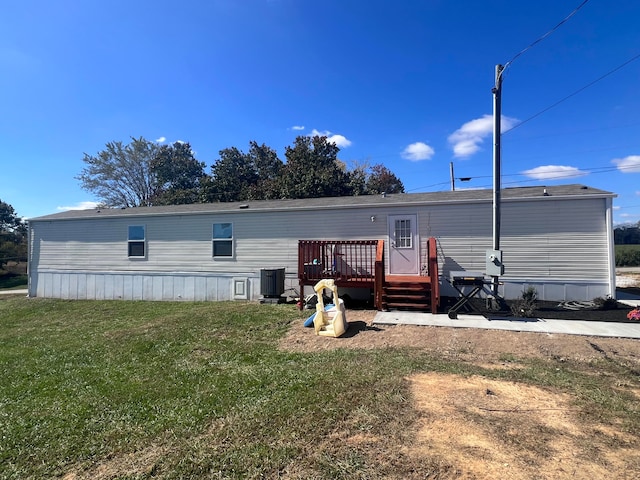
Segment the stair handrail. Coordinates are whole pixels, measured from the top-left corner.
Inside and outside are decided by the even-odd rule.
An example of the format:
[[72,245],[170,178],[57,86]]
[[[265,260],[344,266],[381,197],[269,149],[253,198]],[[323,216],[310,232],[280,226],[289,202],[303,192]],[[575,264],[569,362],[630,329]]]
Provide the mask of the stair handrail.
[[382,301],[384,290],[385,277],[384,254],[384,240],[378,240],[376,251],[374,282],[374,303],[377,310],[381,310],[382,306]]
[[437,242],[435,237],[430,237],[428,241],[428,271],[431,287],[431,309],[432,313],[436,313],[440,302],[439,281],[437,246]]

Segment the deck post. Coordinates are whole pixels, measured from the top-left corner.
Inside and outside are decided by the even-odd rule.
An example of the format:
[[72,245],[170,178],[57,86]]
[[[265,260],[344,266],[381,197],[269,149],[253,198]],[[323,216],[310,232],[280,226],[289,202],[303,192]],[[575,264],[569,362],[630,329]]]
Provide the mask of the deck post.
[[377,310],[382,310],[382,300],[384,292],[385,275],[384,256],[384,241],[379,239],[377,246],[376,252],[374,280],[374,305]]
[[437,254],[437,243],[435,237],[430,237],[428,241],[428,256],[429,260],[428,271],[430,279],[431,289],[431,313],[436,314],[438,308],[440,299],[439,290],[439,276]]

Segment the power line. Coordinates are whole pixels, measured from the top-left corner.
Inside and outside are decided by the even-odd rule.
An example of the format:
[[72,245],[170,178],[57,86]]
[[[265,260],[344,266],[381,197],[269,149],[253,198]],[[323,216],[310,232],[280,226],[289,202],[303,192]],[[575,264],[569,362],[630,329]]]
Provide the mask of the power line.
[[561,26],[565,23],[581,9],[589,0],[585,0],[560,22],[554,27],[529,45],[518,53],[510,60],[504,64],[503,74],[506,69],[519,57],[534,46],[539,43],[554,32]]
[[543,114],[572,97],[592,86],[607,77],[621,69],[627,65],[640,58],[640,54],[637,54],[617,67],[577,90],[558,101],[535,114],[522,121],[506,131],[502,132],[502,136],[512,131],[533,119]]
[[[533,182],[538,182],[548,180],[552,181],[589,175],[594,174],[608,173],[612,171],[633,171],[640,168],[640,164],[628,166],[611,166],[595,167],[574,172],[568,172],[562,169],[552,170],[545,171],[545,174],[550,175],[543,178],[530,178],[519,180],[513,180],[505,183],[505,185],[512,185]],[[447,181],[425,186],[414,188],[406,191],[409,192],[430,188],[436,186],[447,185],[451,182]],[[527,174],[521,172],[519,173],[502,174],[503,177],[520,177]],[[492,175],[482,175],[478,176],[464,177],[477,180],[480,179],[492,178]],[[489,188],[493,184],[484,184],[472,188]],[[552,174],[557,173],[557,175]]]
[[[562,131],[554,130],[553,133],[545,133],[538,135],[519,137],[519,140],[528,140],[561,136],[565,137],[568,135],[573,135],[585,133],[626,128],[634,127],[640,125],[640,122],[634,122],[621,125],[613,125],[601,127],[597,127],[577,130],[568,130]],[[512,138],[511,142],[515,141]]]

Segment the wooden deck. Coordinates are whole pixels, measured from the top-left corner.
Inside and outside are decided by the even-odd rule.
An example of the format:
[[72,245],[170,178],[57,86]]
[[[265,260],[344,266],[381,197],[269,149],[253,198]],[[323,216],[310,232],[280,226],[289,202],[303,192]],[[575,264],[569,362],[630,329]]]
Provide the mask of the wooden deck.
[[371,288],[374,295],[374,305],[378,310],[397,309],[409,309],[436,312],[440,302],[437,256],[437,246],[435,238],[430,237],[427,242],[427,263],[428,275],[385,275],[384,240],[319,241],[313,240],[299,240],[298,277],[302,295],[305,286],[313,286],[323,279],[332,278],[338,287]]

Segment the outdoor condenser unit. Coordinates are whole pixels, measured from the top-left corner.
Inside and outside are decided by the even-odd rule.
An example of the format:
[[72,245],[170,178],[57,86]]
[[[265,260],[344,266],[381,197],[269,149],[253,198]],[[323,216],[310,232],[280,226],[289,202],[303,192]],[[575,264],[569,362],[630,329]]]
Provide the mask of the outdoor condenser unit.
[[285,268],[279,268],[275,269],[260,269],[260,294],[266,298],[279,298],[284,292],[285,272]]

